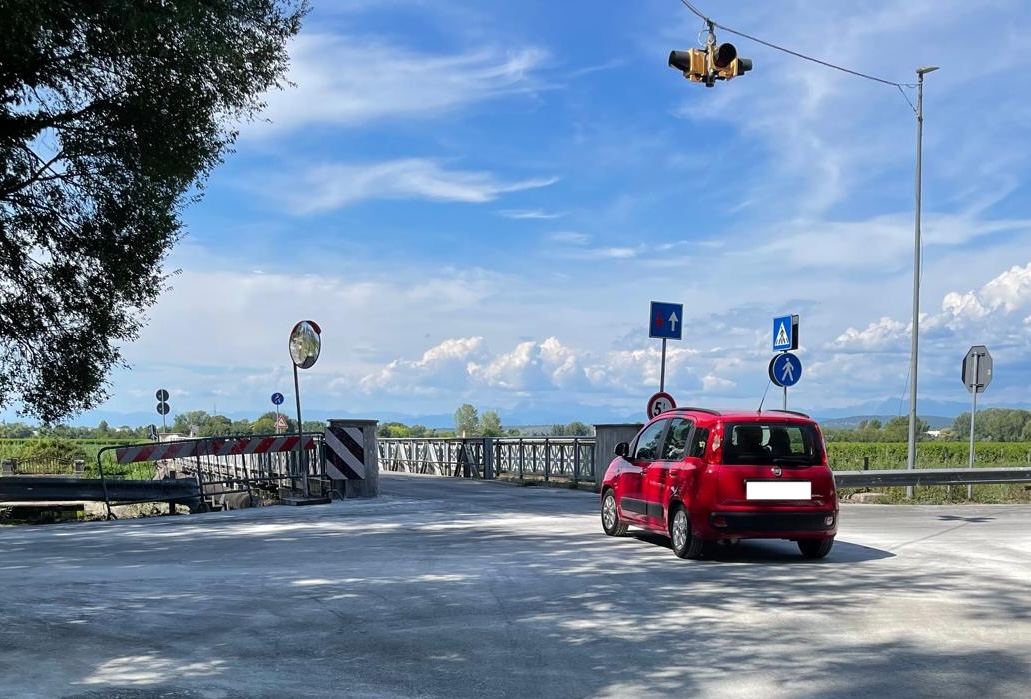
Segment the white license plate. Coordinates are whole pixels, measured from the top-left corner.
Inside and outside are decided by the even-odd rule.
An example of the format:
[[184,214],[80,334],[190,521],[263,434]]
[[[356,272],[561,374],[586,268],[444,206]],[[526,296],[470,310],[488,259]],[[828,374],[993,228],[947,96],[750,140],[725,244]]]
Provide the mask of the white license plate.
[[806,500],[811,499],[811,482],[798,480],[790,481],[746,481],[746,499],[751,500]]

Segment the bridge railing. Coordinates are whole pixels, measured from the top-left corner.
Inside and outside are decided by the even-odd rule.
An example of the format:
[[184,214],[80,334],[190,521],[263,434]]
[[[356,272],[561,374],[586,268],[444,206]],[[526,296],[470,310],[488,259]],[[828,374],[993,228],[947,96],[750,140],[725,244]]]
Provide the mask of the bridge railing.
[[547,481],[553,478],[576,481],[594,479],[595,439],[586,437],[543,437],[539,438],[381,438],[377,439],[380,470],[473,478],[495,478],[502,476],[525,478],[542,478]]
[[128,445],[102,450],[97,459],[103,481],[111,480],[103,471],[103,452],[113,450],[116,463],[121,465],[143,462],[153,462],[156,480],[179,480],[183,478],[196,481],[203,499],[212,507],[226,507],[233,494],[245,494],[248,500],[257,496],[276,499],[286,492],[295,493],[302,492],[306,474],[309,494],[328,495],[329,483],[325,476],[323,433],[305,433],[301,435],[256,435],[212,437]]

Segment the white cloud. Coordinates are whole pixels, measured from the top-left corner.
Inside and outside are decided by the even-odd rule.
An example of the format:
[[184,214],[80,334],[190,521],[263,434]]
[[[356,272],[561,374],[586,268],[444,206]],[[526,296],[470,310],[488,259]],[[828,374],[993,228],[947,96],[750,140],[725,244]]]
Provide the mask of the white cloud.
[[965,293],[951,292],[943,298],[942,307],[944,314],[955,318],[966,317],[974,319],[984,318],[994,312],[1000,311],[1007,314],[1026,307],[1031,303],[1031,263],[1024,267],[1015,266],[996,277],[979,290]]
[[862,352],[879,351],[889,349],[898,349],[903,341],[909,336],[909,325],[900,322],[887,317],[882,317],[878,321],[871,323],[863,330],[848,327],[834,342],[835,347],[841,351],[853,351]]
[[354,126],[392,117],[423,117],[442,113],[469,104],[521,91],[542,88],[534,73],[548,57],[544,51],[536,47],[488,48],[447,55],[419,53],[402,46],[366,36],[301,33],[290,48],[291,68],[288,77],[297,87],[269,93],[264,115],[273,123],[250,129],[248,133],[264,137],[313,125],[333,125]]
[[[363,377],[360,382],[361,389],[367,392],[377,391],[430,395],[450,386],[460,386],[466,381],[476,365],[473,360],[485,356],[483,337],[465,338],[449,339],[426,351],[420,359],[415,361],[394,360],[377,372]],[[336,379],[337,384],[347,379]]]
[[519,220],[549,220],[563,217],[566,214],[559,212],[550,212],[540,209],[508,209],[497,212],[501,215],[507,218]]
[[281,179],[274,190],[291,210],[301,214],[310,214],[331,211],[369,199],[413,199],[473,203],[485,203],[495,200],[502,194],[550,186],[559,180],[554,177],[529,179],[514,181],[500,181],[491,172],[448,170],[435,161],[421,158],[409,158],[363,165],[345,164],[322,165],[310,168],[299,178]]
[[567,245],[583,246],[588,245],[591,241],[591,236],[583,233],[568,231],[563,231],[550,234],[549,239],[556,243]]

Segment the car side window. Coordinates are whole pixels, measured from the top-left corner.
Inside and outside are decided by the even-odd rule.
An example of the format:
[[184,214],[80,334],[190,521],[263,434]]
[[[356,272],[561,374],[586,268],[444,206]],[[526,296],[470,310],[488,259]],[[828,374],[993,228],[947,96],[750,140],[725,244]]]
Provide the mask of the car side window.
[[685,449],[691,430],[694,425],[692,420],[685,418],[675,418],[671,420],[662,451],[662,460],[678,460],[684,457]]
[[645,428],[638,436],[632,456],[632,460],[654,460],[658,458],[660,441],[665,427],[670,420],[666,419],[654,422]]
[[709,429],[705,428],[697,428],[691,440],[687,455],[689,457],[704,458],[709,435]]

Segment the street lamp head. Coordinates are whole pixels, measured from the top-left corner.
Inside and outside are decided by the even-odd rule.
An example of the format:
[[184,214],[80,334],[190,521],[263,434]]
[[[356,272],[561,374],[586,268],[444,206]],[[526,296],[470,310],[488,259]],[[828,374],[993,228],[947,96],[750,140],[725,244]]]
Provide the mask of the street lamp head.
[[939,66],[925,66],[917,69],[916,73],[921,76],[931,72],[933,72],[939,69]]

